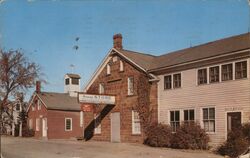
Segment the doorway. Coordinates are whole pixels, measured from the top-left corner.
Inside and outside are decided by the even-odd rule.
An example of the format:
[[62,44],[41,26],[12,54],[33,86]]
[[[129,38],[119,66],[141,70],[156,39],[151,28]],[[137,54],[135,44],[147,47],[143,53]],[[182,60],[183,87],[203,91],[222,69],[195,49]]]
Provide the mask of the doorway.
[[47,118],[43,118],[42,121],[42,137],[47,137]]
[[120,113],[118,112],[113,112],[115,113],[111,113],[111,142],[120,142]]
[[241,125],[241,112],[231,112],[227,113],[227,132],[229,132],[233,130],[238,129]]

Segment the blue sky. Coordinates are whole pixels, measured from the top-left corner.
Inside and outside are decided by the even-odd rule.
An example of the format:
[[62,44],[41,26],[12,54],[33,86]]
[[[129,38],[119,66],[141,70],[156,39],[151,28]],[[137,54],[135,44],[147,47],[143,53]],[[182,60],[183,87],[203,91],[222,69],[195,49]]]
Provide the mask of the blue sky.
[[[49,82],[43,86],[43,91],[48,91],[63,92],[63,78],[66,73],[72,72],[71,64],[75,65],[73,72],[81,75],[82,79],[81,83],[82,87],[86,83],[101,61],[112,47],[112,36],[116,33],[122,33],[123,37],[123,47],[126,49],[158,55],[208,42],[218,39],[248,32],[250,20],[250,10],[247,0],[158,0],[154,1],[146,0],[124,0],[122,1],[114,0],[99,1],[75,0],[5,0],[0,5],[0,47],[6,50],[13,49],[21,49],[30,60],[38,63],[41,67],[44,74],[43,78]],[[77,44],[79,47],[78,51],[73,50],[73,46]],[[75,41],[75,37],[80,37],[79,41]]]

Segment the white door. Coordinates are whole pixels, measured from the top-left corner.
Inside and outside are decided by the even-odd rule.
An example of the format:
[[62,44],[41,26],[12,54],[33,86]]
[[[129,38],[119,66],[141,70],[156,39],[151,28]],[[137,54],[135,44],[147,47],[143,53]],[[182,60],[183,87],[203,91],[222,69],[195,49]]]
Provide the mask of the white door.
[[47,137],[47,118],[43,118],[42,121],[42,135],[43,137]]
[[116,113],[111,113],[111,142],[120,142],[120,113],[118,112],[114,112]]

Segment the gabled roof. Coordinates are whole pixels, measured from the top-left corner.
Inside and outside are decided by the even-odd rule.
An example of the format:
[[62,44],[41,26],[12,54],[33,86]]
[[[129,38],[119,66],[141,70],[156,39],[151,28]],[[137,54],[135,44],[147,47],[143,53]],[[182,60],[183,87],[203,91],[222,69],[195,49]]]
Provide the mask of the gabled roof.
[[41,92],[36,94],[41,100],[45,105],[47,109],[60,110],[75,110],[80,111],[80,104],[78,102],[77,97],[72,97],[67,93],[63,93],[45,92]]
[[119,52],[134,62],[138,65],[139,65],[146,70],[149,70],[150,68],[150,66],[153,61],[153,60],[157,57],[149,54],[145,54],[133,51],[127,50],[125,50],[121,49],[123,50],[118,50]]
[[204,44],[189,48],[162,55],[155,58],[155,60],[151,63],[150,68],[151,70],[154,69],[171,66],[179,64],[198,60],[225,54],[242,50],[249,49],[250,47],[250,33],[247,33],[235,36],[218,40]]

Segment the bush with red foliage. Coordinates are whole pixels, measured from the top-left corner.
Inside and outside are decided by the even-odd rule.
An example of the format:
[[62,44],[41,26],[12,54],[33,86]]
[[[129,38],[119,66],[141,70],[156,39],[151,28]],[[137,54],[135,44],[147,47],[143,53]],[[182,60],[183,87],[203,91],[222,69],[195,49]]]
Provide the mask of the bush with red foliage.
[[171,142],[171,146],[172,148],[183,149],[208,149],[209,136],[206,133],[200,126],[199,124],[192,122],[194,123],[185,123],[181,124],[181,125],[173,135]]
[[170,142],[172,137],[172,133],[170,125],[160,124],[155,123],[151,125],[147,128],[146,134],[146,138],[144,142],[144,144],[146,144],[150,146],[157,147],[169,147],[171,146]]

